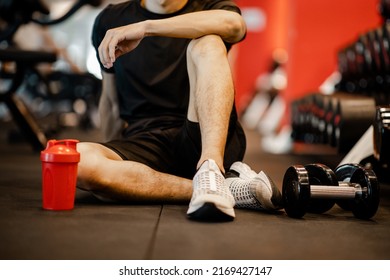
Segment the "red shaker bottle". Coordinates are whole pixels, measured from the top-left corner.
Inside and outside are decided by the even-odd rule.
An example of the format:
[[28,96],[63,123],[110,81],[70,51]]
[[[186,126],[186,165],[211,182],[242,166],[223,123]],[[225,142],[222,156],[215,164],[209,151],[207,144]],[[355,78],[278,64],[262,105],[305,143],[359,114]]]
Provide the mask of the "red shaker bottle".
[[76,188],[78,162],[80,161],[80,155],[77,151],[76,146],[79,141],[72,139],[66,139],[64,140],[49,140],[46,149],[41,152],[42,172],[42,188],[43,208],[49,210],[70,210],[74,208],[74,204]]

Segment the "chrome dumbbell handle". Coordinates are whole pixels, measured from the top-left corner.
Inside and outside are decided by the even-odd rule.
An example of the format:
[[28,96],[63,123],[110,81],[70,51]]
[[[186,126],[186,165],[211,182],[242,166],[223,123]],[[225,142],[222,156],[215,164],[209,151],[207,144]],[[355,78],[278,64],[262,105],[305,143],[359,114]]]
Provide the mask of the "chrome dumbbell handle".
[[353,199],[358,198],[363,196],[364,192],[363,188],[359,184],[346,182],[339,182],[339,186],[310,185],[310,194],[311,198],[324,199],[338,199],[336,200],[345,199]]

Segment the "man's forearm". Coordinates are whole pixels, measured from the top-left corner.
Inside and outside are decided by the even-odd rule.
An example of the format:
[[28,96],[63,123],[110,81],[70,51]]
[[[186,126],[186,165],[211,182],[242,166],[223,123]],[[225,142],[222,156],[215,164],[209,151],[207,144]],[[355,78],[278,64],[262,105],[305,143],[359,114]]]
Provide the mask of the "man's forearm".
[[235,12],[223,10],[210,10],[206,11],[196,12],[159,20],[150,20],[140,23],[144,25],[145,36],[159,36],[185,38],[193,39],[201,37],[205,35],[212,34],[218,35],[225,41],[231,43],[235,43],[239,41],[244,37],[246,30],[246,26],[242,16]]
[[123,120],[120,119],[119,112],[119,106],[116,92],[114,75],[102,72],[103,78],[102,85],[102,89],[101,96],[99,101],[99,105],[100,129],[102,133],[103,140],[106,141],[117,139],[120,137],[124,124]]
[[100,61],[108,69],[112,67],[117,57],[129,52],[136,48],[143,38],[147,36],[156,36],[195,39],[207,35],[219,35],[225,42],[234,43],[238,42],[244,38],[246,30],[246,25],[241,15],[235,12],[223,10],[209,10],[185,14],[169,18],[157,20],[148,20],[111,29],[108,30],[98,49]]

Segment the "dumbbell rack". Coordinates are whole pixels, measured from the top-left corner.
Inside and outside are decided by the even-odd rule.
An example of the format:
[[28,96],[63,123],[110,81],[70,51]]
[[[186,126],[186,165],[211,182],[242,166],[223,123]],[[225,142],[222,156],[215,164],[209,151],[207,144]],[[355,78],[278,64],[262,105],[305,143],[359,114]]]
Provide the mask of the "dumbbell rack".
[[293,131],[292,136],[294,141],[315,144],[327,144],[337,149],[339,153],[347,153],[368,128],[374,122],[376,109],[376,104],[373,98],[365,96],[356,96],[348,93],[338,92],[331,95],[326,95],[319,93],[310,94],[292,103],[292,127]]
[[381,166],[390,167],[390,143],[389,139],[390,127],[390,21],[385,21],[382,25],[359,35],[357,39],[339,50],[337,56],[339,73],[341,74],[341,80],[335,87],[334,93],[327,95],[318,92],[310,93],[300,99],[291,102],[291,110],[292,116],[291,121],[293,141],[297,143],[329,145],[338,153],[343,155],[349,152],[370,127],[374,126],[374,148],[373,159]]

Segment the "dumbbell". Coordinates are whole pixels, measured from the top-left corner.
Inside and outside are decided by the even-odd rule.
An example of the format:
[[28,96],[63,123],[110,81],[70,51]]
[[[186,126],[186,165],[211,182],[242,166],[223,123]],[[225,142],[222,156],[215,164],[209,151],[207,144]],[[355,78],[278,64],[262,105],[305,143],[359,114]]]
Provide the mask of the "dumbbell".
[[390,106],[377,106],[374,127],[374,156],[379,162],[388,166],[390,165]]
[[375,99],[371,97],[363,96],[358,96],[351,94],[348,96],[340,97],[337,101],[335,109],[335,118],[333,123],[335,136],[335,143],[339,153],[344,153],[348,152],[370,126],[374,121],[376,112]]
[[[357,169],[361,168],[361,164],[354,164],[350,163],[352,164],[344,164],[337,167],[334,172],[335,172],[338,181],[341,182],[350,182],[353,174]],[[338,206],[345,210],[350,211],[352,210],[352,205],[351,201],[347,200],[339,200],[336,202]]]
[[351,174],[349,181],[345,180],[339,181],[335,173],[328,167],[322,164],[309,164],[307,165],[294,165],[289,167],[286,171],[283,179],[282,196],[283,196],[284,208],[288,216],[295,218],[301,218],[308,212],[323,213],[331,209],[337,201],[347,201],[350,208],[355,217],[361,219],[369,219],[375,215],[379,205],[379,184],[376,176],[374,172],[359,165],[346,164],[337,168],[340,170],[350,169]]

